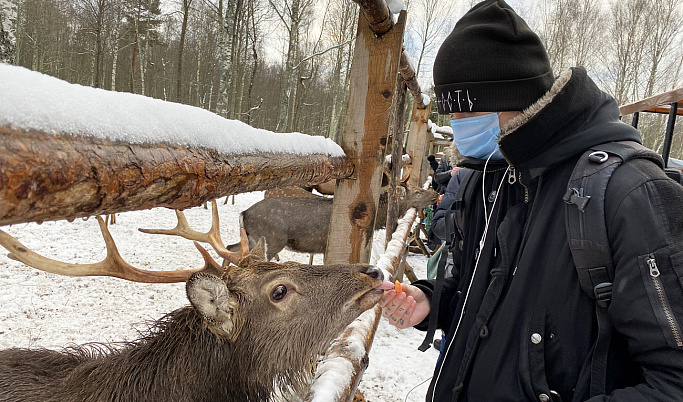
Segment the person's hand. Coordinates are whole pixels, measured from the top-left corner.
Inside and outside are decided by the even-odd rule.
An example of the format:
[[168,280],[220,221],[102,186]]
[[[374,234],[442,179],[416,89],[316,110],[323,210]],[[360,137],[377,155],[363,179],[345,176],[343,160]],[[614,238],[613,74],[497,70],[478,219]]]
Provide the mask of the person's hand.
[[378,304],[382,309],[382,315],[388,319],[389,323],[400,329],[407,328],[418,324],[424,320],[428,315],[430,310],[430,302],[422,290],[414,286],[407,284],[402,284],[403,291],[398,293],[393,290],[385,291]]
[[460,167],[455,167],[451,170],[450,174],[451,176],[455,175],[456,172],[462,168]]
[[444,196],[444,194],[440,194],[442,195],[439,195],[438,200],[437,198],[436,205],[438,206],[442,200],[442,199]]

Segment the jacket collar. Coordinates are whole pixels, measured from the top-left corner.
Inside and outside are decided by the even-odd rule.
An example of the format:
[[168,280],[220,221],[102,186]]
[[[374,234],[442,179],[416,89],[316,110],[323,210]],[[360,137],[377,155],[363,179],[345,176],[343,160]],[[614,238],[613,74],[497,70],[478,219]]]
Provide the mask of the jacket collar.
[[548,169],[568,160],[575,158],[590,147],[610,141],[629,140],[640,141],[640,135],[635,129],[619,120],[619,111],[616,101],[610,96],[599,89],[582,67],[575,67],[561,74],[546,94],[501,129],[499,145],[505,159],[520,173],[522,182],[528,185]]

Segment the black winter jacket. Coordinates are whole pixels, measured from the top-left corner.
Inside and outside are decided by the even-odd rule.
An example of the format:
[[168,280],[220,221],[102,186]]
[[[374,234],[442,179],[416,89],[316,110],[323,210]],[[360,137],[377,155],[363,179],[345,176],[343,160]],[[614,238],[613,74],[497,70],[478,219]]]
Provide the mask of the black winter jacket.
[[433,180],[437,183],[438,187],[436,190],[439,194],[444,194],[447,186],[451,178],[451,173],[452,167],[449,158],[444,150],[444,154],[440,160],[438,167],[435,170]]
[[[454,250],[454,277],[446,279],[438,312],[438,326],[447,333],[443,356],[439,359],[427,395],[427,401],[582,401],[588,399],[589,380],[584,367],[597,330],[594,302],[582,291],[567,242],[563,194],[578,156],[590,146],[617,140],[641,140],[637,131],[620,121],[616,101],[598,89],[582,68],[575,68],[561,75],[549,93],[503,129],[499,144],[506,161],[488,164],[485,176],[482,161],[466,160],[460,165],[479,170],[471,180],[472,190],[465,193],[463,236],[457,235]],[[608,233],[615,264],[612,298],[608,313],[614,329],[607,368],[609,375],[606,395],[596,396],[589,401],[683,401],[683,233],[683,187],[667,178],[660,168],[648,161],[638,159],[622,164],[613,174],[606,192],[605,208]],[[657,290],[647,261],[655,259],[661,286]],[[414,282],[431,297],[435,281]],[[665,314],[662,303],[669,302],[669,314]],[[416,328],[426,329],[427,319]],[[482,179],[486,201],[482,200]],[[484,215],[491,215],[487,227]]]

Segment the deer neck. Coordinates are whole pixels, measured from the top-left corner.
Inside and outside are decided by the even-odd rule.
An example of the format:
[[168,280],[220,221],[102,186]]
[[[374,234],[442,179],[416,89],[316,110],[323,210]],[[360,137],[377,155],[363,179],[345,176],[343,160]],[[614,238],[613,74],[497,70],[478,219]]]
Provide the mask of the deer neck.
[[239,387],[235,387],[233,376],[239,363],[231,361],[234,347],[227,342],[222,342],[205,327],[201,319],[192,308],[186,307],[173,312],[158,321],[139,339],[111,354],[101,357],[96,357],[82,364],[73,371],[66,382],[65,395],[75,395],[67,389],[73,389],[87,387],[94,400],[148,401],[157,400],[181,400],[185,401],[206,400],[246,400],[245,393],[241,393]]

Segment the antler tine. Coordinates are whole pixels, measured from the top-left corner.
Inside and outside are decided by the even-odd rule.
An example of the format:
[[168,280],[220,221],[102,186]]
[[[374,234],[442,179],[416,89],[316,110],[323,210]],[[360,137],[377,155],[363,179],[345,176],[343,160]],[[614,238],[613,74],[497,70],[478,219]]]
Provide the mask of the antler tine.
[[200,245],[197,241],[193,241],[194,245],[199,251],[203,258],[205,262],[205,266],[204,266],[203,270],[209,269],[213,269],[219,272],[223,271],[223,267],[214,260],[205,248]]
[[190,240],[208,243],[216,252],[221,257],[237,266],[240,259],[244,256],[248,254],[248,241],[246,237],[246,233],[242,235],[240,252],[232,252],[227,249],[223,243],[220,235],[219,220],[219,215],[216,201],[211,199],[212,211],[212,222],[210,230],[205,233],[197,231],[191,228],[183,212],[178,210],[175,211],[178,221],[176,227],[172,229],[137,229],[144,233],[155,234],[177,235],[184,238]]
[[155,283],[170,283],[186,281],[190,275],[200,270],[151,271],[135,268],[123,260],[103,219],[97,215],[97,220],[104,239],[107,250],[107,256],[101,262],[86,264],[75,264],[61,262],[44,257],[30,250],[14,238],[0,229],[0,244],[10,252],[9,257],[37,269],[47,272],[70,276],[111,276],[136,282]]

